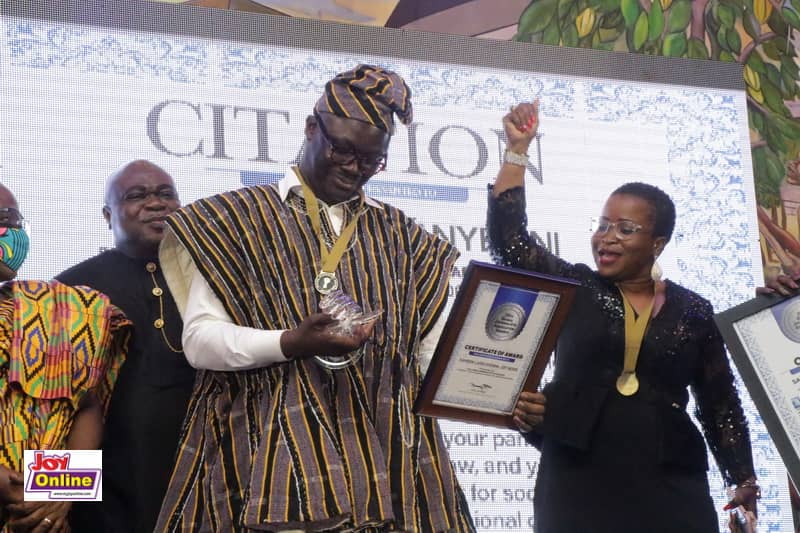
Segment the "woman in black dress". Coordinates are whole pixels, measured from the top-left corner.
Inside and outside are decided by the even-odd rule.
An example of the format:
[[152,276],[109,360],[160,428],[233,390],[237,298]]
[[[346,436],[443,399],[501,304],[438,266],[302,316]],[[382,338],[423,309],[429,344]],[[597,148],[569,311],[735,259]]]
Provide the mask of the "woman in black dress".
[[524,190],[525,154],[538,126],[538,102],[517,105],[502,119],[509,144],[505,160],[489,195],[488,224],[493,258],[501,264],[574,279],[581,284],[557,345],[554,378],[541,393],[523,393],[515,411],[516,425],[542,453],[534,500],[536,533],[712,533],[721,530],[706,481],[707,454],[701,434],[686,412],[689,387],[693,393],[702,430],[727,484],[737,486],[732,504],[754,509],[758,494],[747,425],[721,337],[714,323],[712,304],[695,293],[661,277],[655,261],[672,235],[676,211],[670,198],[658,188],[638,182],[621,186],[609,196],[590,242],[597,268],[565,262],[537,244],[528,234]]

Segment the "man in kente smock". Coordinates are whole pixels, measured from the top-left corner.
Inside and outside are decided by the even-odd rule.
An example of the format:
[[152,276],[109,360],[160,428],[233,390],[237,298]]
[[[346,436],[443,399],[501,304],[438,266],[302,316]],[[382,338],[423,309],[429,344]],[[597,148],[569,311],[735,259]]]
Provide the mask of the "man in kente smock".
[[[172,215],[160,255],[166,278],[184,320],[183,344],[189,362],[201,370],[193,395],[175,469],[156,530],[373,531],[472,531],[471,519],[435,420],[415,417],[411,408],[421,381],[420,362],[431,354],[440,334],[449,276],[458,252],[447,242],[427,232],[400,210],[367,197],[361,187],[384,166],[396,114],[404,124],[411,120],[410,90],[396,73],[362,64],[328,82],[305,127],[305,148],[300,162],[277,184],[247,188],[198,201]],[[335,333],[331,317],[317,311],[321,296],[337,287],[367,311],[383,310],[379,322],[349,334]],[[362,350],[358,362],[339,370],[324,369],[313,356],[339,356]]]

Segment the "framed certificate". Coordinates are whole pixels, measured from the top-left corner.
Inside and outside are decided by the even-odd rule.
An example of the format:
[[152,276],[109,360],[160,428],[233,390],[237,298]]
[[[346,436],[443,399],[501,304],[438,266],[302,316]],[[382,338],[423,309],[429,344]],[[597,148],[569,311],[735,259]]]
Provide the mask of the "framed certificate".
[[734,362],[795,485],[800,484],[800,295],[787,298],[773,295],[762,295],[716,315],[715,319]]
[[414,407],[416,414],[495,426],[513,428],[513,409],[521,391],[536,391],[562,325],[570,308],[578,283],[570,280],[480,262],[470,261]]

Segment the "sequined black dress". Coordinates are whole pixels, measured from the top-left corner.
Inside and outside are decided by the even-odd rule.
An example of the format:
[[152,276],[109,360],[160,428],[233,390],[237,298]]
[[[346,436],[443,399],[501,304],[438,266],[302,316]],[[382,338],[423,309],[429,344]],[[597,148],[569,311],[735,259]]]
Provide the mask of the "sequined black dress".
[[613,386],[622,368],[624,348],[623,306],[618,288],[585,265],[566,263],[535,243],[528,235],[524,191],[517,187],[489,200],[488,222],[493,258],[500,264],[576,279],[582,283],[557,344],[554,379],[544,390],[548,401],[545,420],[538,432],[526,435],[542,452],[534,500],[536,533],[708,533],[720,531],[706,476],[707,454],[700,432],[687,413],[688,387],[692,390],[705,437],[728,485],[743,481],[754,474],[748,428],[734,384],[723,342],[712,318],[712,305],[700,296],[670,281],[666,281],[666,300],[658,315],[652,319],[642,345],[637,367],[641,390],[631,397],[622,397]]

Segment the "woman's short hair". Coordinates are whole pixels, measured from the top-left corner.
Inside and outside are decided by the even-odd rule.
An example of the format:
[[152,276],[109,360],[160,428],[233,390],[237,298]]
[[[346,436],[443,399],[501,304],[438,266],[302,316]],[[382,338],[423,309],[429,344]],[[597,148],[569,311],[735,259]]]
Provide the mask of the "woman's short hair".
[[670,240],[674,229],[676,216],[675,206],[670,196],[658,187],[648,184],[640,182],[630,182],[619,187],[613,191],[612,195],[624,194],[638,197],[646,201],[652,206],[654,214],[653,229],[653,235],[656,237],[665,237],[668,242]]

